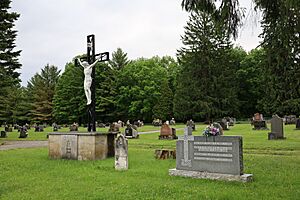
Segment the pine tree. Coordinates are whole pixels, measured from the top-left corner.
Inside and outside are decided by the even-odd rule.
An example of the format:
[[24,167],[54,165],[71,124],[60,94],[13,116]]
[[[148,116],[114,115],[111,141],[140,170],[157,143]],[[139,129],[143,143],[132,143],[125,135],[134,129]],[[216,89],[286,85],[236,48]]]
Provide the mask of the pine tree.
[[33,121],[38,122],[42,122],[51,123],[53,118],[52,112],[53,108],[53,104],[52,102],[55,91],[56,84],[59,78],[60,69],[59,71],[58,68],[54,66],[47,65],[42,69],[40,74],[35,74],[28,83],[28,88],[29,92],[32,96],[32,105],[31,116]]
[[121,69],[128,64],[129,64],[129,61],[127,57],[127,53],[123,52],[121,48],[117,48],[117,50],[116,51],[112,53],[112,58],[109,62],[109,63],[114,69],[119,70]]
[[186,120],[192,118],[197,120],[205,118],[209,120],[216,117],[221,117],[225,115],[232,115],[238,111],[238,104],[236,92],[237,90],[233,83],[233,75],[236,68],[231,64],[230,55],[229,57],[231,45],[228,36],[217,27],[209,15],[201,12],[192,12],[186,27],[184,36],[182,37],[182,41],[185,46],[178,51],[178,58],[182,68],[178,74],[176,91],[174,99],[174,112],[177,119]]
[[9,10],[11,1],[9,0],[1,0],[0,5],[0,95],[0,121],[7,121],[11,120],[12,113],[9,109],[8,105],[9,101],[8,95],[11,90],[11,87],[17,86],[20,81],[19,78],[19,74],[16,70],[20,68],[21,64],[17,61],[21,51],[14,51],[15,46],[15,40],[17,35],[17,31],[13,30],[14,23],[20,15],[16,13],[7,11]]

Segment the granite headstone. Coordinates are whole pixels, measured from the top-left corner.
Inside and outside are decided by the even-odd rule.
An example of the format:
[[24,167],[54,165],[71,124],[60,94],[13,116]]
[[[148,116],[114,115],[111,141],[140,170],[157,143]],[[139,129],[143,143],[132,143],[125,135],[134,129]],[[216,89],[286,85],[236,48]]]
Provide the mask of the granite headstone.
[[198,178],[218,179],[229,180],[229,181],[233,180],[246,182],[252,180],[252,174],[243,174],[243,159],[242,136],[213,136],[209,137],[205,136],[195,136],[191,135],[191,129],[186,128],[184,132],[184,136],[180,136],[176,144],[176,169],[170,169],[169,172],[170,175]]

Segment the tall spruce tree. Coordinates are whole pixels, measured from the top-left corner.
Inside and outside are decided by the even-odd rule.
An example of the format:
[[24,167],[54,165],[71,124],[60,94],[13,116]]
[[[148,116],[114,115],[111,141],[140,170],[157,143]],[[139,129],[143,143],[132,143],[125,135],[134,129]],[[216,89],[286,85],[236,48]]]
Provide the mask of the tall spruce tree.
[[21,64],[17,61],[21,51],[14,51],[15,46],[16,48],[15,41],[17,35],[17,31],[13,29],[14,23],[20,15],[14,12],[9,12],[11,0],[1,0],[0,5],[0,95],[0,121],[10,121],[12,114],[8,105],[10,101],[9,98],[9,93],[13,87],[17,86],[20,81],[19,78],[19,74],[16,70],[20,68]]
[[178,58],[181,65],[181,70],[178,74],[177,83],[177,87],[174,99],[174,112],[177,119],[186,120],[192,118],[196,120],[204,119],[211,120],[211,118],[221,117],[225,115],[232,115],[238,113],[237,89],[233,82],[234,78],[234,73],[236,69],[232,63],[229,56],[231,45],[227,34],[223,32],[219,28],[208,14],[196,11],[191,13],[189,20],[185,29],[185,33],[181,40],[185,46],[178,51]]

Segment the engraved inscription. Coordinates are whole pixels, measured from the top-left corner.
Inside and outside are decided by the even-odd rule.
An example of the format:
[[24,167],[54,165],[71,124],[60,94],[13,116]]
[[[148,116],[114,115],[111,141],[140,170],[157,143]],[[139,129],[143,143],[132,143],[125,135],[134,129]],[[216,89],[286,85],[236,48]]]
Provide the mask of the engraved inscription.
[[219,145],[228,146],[232,146],[232,142],[194,142],[195,145]]
[[216,161],[227,162],[232,162],[233,160],[232,159],[222,158],[217,158],[203,157],[194,157],[195,160],[212,161]]
[[196,142],[195,140],[194,145],[194,151],[195,149],[194,156],[194,160],[205,161],[227,162],[233,162],[232,145],[234,144],[231,142]]
[[232,151],[232,147],[228,147],[212,146],[194,146],[194,150],[195,149],[199,151],[214,152],[227,152]]
[[197,153],[197,152],[193,154],[196,156],[204,156],[219,157],[224,157],[231,158],[234,156],[231,154],[226,154],[212,153]]

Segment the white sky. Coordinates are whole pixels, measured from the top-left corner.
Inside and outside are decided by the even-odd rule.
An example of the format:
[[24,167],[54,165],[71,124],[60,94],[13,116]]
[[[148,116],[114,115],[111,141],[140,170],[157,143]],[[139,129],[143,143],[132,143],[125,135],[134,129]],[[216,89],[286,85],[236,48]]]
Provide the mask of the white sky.
[[[22,15],[16,22],[15,28],[18,32],[16,43],[17,49],[21,49],[20,63],[23,65],[21,71],[22,85],[26,86],[29,79],[47,64],[54,65],[60,69],[64,69],[65,64],[71,61],[73,57],[86,52],[86,36],[90,34],[95,34],[96,44],[96,53],[107,51],[112,52],[119,47],[125,51],[130,59],[135,59],[141,57],[149,58],[156,55],[162,56],[167,55],[175,57],[176,50],[183,46],[179,37],[183,35],[185,26],[189,15],[181,9],[181,0],[12,0],[12,10]],[[258,20],[257,16],[247,14],[245,25],[241,30],[239,39],[235,42],[248,51],[256,47],[259,43],[258,35],[260,32],[259,24],[255,25]],[[251,8],[251,0],[240,0],[240,4],[249,11]]]

